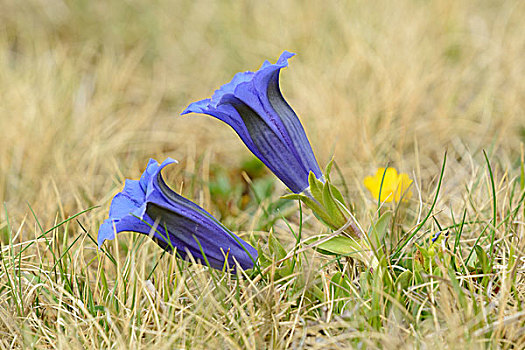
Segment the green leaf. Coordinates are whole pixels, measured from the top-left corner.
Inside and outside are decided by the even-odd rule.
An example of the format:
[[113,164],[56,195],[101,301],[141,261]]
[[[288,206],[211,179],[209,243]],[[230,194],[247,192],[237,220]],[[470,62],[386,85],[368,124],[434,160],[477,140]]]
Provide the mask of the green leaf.
[[490,261],[486,253],[481,246],[477,245],[474,246],[474,247],[476,255],[478,259],[478,262],[484,274],[490,272]]
[[324,290],[319,287],[320,286],[314,285],[309,290],[317,299],[317,300],[321,301],[325,299],[325,295],[323,291]]
[[336,272],[331,279],[331,287],[333,294],[333,299],[337,299],[341,297],[349,297],[351,289],[351,282],[348,277],[340,272]]
[[419,268],[413,271],[414,277],[414,285],[419,285],[425,283],[425,279],[423,277],[422,272],[421,274],[422,270],[423,269]]
[[334,229],[338,229],[346,223],[346,220],[340,209],[338,205],[334,199],[331,191],[330,190],[330,185],[327,181],[323,188],[323,203],[327,213],[330,218],[332,222],[336,224],[335,227],[331,227]]
[[447,270],[450,280],[451,284],[457,295],[459,300],[460,305],[465,309],[468,307],[466,301],[465,294],[462,289],[459,282],[456,277],[455,271],[451,268],[448,268]]
[[359,283],[361,294],[363,297],[367,297],[368,298],[371,292],[371,274],[370,270],[367,269],[359,275]]
[[346,203],[344,198],[341,193],[335,186],[330,183],[329,186],[330,186],[330,190],[333,196],[336,200],[340,202],[340,204],[346,207]]
[[356,243],[353,239],[343,236],[336,236],[316,246],[316,249],[322,250],[329,254],[342,255],[348,255],[354,253],[358,250],[362,250],[360,247],[356,247]]
[[333,221],[333,220],[328,214],[324,208],[315,200],[307,196],[300,194],[288,194],[280,197],[284,199],[289,199],[300,200],[307,206],[311,209],[318,219],[328,226],[334,228],[338,228],[337,223]]
[[329,163],[327,165],[325,169],[325,174],[324,174],[327,180],[327,181],[330,179],[330,175],[334,160],[332,158]]
[[387,232],[392,216],[392,211],[388,211],[383,213],[377,221],[373,223],[369,231],[369,236],[373,243],[375,248],[379,248],[382,244],[384,237]]
[[258,256],[258,262],[259,264],[263,269],[270,265],[271,265],[272,261],[269,259],[267,257],[259,243],[257,244]]
[[270,253],[274,256],[276,260],[280,260],[284,258],[286,255],[286,251],[279,241],[275,238],[275,236],[272,231],[270,232],[268,241]]
[[366,258],[364,252],[368,249],[360,244],[364,242],[359,242],[351,238],[343,236],[336,236],[316,246],[315,249],[324,254],[329,255],[343,255],[351,257],[363,262],[363,263],[367,264],[369,263]]
[[409,286],[413,276],[413,274],[410,270],[406,270],[400,274],[397,278],[395,284],[395,285],[400,287],[403,290],[407,289]]
[[330,283],[331,281],[331,288],[333,292],[334,299],[336,299],[339,293],[339,288],[341,285],[342,277],[342,273],[338,271],[332,277]]
[[282,199],[299,200],[303,200],[303,198],[308,197],[302,194],[289,193],[291,194],[287,194],[280,197]]
[[312,171],[310,171],[308,179],[309,181],[310,191],[315,199],[321,203],[322,203],[322,182],[317,179]]
[[430,256],[429,252],[426,248],[422,247],[418,247],[420,246],[417,247],[419,251],[420,251],[422,255],[425,260],[429,258]]

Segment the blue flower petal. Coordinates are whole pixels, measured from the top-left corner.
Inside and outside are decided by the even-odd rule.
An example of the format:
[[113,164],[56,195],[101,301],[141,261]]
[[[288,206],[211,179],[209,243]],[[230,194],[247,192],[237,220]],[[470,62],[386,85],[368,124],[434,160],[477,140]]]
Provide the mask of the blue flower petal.
[[222,121],[230,126],[238,135],[252,153],[261,160],[264,158],[252,140],[248,130],[242,118],[234,107],[228,104],[222,104],[217,107],[211,105],[210,99],[199,101],[191,104],[181,113],[182,115],[190,113],[201,113],[210,115]]
[[106,219],[101,225],[98,232],[97,242],[100,248],[105,241],[106,240],[113,240],[115,237],[115,231],[114,227],[113,220],[109,219]]
[[113,198],[110,210],[109,216],[113,218],[120,218],[134,211],[141,206],[144,200],[145,194],[140,185],[139,181],[131,180],[126,180],[125,185],[123,191],[119,193]]
[[221,98],[225,95],[234,94],[235,91],[238,85],[247,82],[251,81],[253,79],[254,73],[249,71],[243,72],[235,74],[234,78],[228,83],[222,86],[222,87],[215,91],[210,101],[212,106],[217,107],[220,102]]
[[[266,122],[262,121],[260,115],[237,98],[232,98],[227,102],[233,106],[242,117],[244,125],[247,129],[250,136],[249,140],[254,146],[255,152],[252,152],[284,183],[294,192],[301,192],[308,187],[308,173],[304,166],[296,155],[291,149],[293,145],[285,140],[272,130]],[[256,136],[251,139],[251,135]]]

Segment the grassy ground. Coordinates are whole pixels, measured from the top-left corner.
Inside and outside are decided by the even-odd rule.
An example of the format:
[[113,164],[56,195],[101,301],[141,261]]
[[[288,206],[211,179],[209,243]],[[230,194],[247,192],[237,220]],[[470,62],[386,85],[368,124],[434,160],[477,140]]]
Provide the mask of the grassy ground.
[[[524,261],[525,228],[523,150],[525,135],[525,69],[524,2],[515,1],[398,1],[394,2],[174,1],[0,1],[0,201],[6,205],[0,216],[0,346],[48,348],[277,348],[437,348],[521,348],[525,346]],[[267,250],[270,229],[287,250],[294,249],[294,233],[307,237],[325,230],[306,209],[299,214],[297,203],[278,200],[287,191],[267,172],[252,163],[250,154],[227,126],[206,117],[178,117],[187,103],[206,97],[238,71],[257,69],[264,59],[275,60],[284,49],[298,53],[281,77],[283,93],[301,118],[318,159],[323,166],[334,156],[341,171],[335,178],[345,191],[362,226],[367,227],[377,216],[377,205],[363,186],[363,178],[388,163],[414,178],[413,198],[401,209],[388,204],[383,208],[398,213],[391,223],[386,247],[393,246],[408,232],[418,232],[405,248],[403,257],[412,259],[440,227],[450,229],[448,256],[410,281],[390,286],[346,261],[334,261],[307,250],[286,275],[277,266],[264,278],[236,278],[175,260],[139,234],[123,234],[98,254],[94,240],[113,195],[121,188],[124,178],[137,178],[150,157],[162,160],[169,155],[181,162],[167,171],[170,184],[220,218],[226,225]],[[447,156],[442,186],[436,191],[445,151]],[[436,199],[430,218],[415,231]],[[250,186],[240,174],[244,171],[253,180]],[[333,281],[342,272],[349,280]]]

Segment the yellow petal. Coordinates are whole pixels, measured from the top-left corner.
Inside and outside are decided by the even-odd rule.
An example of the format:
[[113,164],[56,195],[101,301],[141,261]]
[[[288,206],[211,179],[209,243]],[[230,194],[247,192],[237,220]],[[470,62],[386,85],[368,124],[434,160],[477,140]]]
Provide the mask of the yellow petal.
[[412,194],[409,190],[412,181],[407,174],[403,173],[398,174],[397,169],[388,167],[390,168],[378,168],[375,175],[365,177],[364,182],[365,187],[369,190],[373,197],[377,200],[381,193],[381,200],[385,202],[400,201],[401,199],[406,200],[410,198]]
[[367,188],[375,199],[377,199],[379,195],[379,184],[378,186],[376,177],[368,176],[366,178],[365,176],[364,183],[365,187]]

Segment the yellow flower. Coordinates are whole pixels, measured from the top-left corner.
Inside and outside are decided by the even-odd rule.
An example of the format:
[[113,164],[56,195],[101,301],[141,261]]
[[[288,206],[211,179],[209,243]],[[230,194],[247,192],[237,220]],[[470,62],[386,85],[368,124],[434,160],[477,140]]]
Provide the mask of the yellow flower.
[[412,181],[407,174],[403,173],[398,174],[396,169],[388,167],[385,173],[385,168],[379,168],[374,176],[369,176],[365,177],[364,182],[365,187],[369,190],[374,198],[378,199],[381,191],[381,201],[388,202],[394,201],[398,202],[402,199],[404,201],[408,200],[412,195],[412,193],[409,189],[412,183]]

